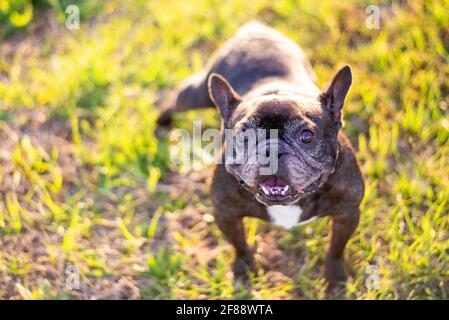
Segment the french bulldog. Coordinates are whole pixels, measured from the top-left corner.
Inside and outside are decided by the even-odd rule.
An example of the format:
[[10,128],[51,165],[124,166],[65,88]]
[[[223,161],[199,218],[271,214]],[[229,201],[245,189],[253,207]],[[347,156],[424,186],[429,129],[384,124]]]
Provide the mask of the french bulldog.
[[269,27],[252,21],[245,25],[215,53],[203,70],[184,81],[174,92],[158,119],[158,125],[169,125],[174,113],[188,109],[216,106],[222,118],[222,129],[237,129],[243,131],[250,129],[276,129],[278,133],[276,138],[269,137],[269,142],[277,146],[277,168],[271,175],[261,174],[261,163],[243,160],[239,163],[222,163],[216,166],[212,182],[211,192],[215,213],[215,221],[225,237],[235,247],[235,259],[233,269],[235,279],[247,277],[248,271],[255,272],[256,266],[252,249],[247,245],[242,219],[247,216],[257,218],[290,228],[324,216],[331,216],[330,240],[324,268],[324,275],[331,289],[346,280],[343,258],[344,248],[359,223],[359,207],[364,194],[364,182],[352,146],[342,131],[342,110],[346,96],[352,82],[351,68],[347,66],[342,67],[323,90],[318,89],[312,67],[300,47],[280,33]]

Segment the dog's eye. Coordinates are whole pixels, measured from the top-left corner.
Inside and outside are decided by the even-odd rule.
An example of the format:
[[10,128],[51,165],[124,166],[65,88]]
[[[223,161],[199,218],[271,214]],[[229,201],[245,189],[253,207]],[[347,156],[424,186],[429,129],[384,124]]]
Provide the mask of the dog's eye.
[[300,137],[301,141],[305,143],[309,143],[313,141],[314,139],[314,133],[312,131],[308,130],[303,130],[300,135]]

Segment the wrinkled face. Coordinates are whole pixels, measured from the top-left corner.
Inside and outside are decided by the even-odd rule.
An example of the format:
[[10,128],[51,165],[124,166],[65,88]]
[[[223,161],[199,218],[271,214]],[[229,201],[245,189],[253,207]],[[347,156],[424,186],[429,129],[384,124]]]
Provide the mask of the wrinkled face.
[[[337,139],[338,128],[324,110],[319,101],[304,101],[294,96],[267,95],[250,100],[241,102],[235,109],[228,125],[238,132],[265,132],[265,135],[258,135],[255,143],[247,143],[244,147],[245,155],[264,153],[261,157],[242,157],[239,163],[225,163],[227,171],[234,175],[246,189],[255,194],[257,200],[266,205],[290,205],[307,195],[316,191],[326,180],[333,170],[338,148]],[[267,160],[278,162],[269,164],[273,170],[267,170]],[[251,137],[257,135],[245,135]]]
[[[264,139],[253,139],[246,143],[244,134],[243,146],[236,150],[245,156],[237,156],[240,161],[228,161],[229,141],[234,139],[225,138],[225,165],[228,172],[235,176],[246,189],[253,193],[258,201],[267,205],[291,205],[303,197],[318,190],[333,171],[337,157],[338,147],[337,136],[341,123],[341,112],[346,95],[352,82],[352,74],[349,65],[341,68],[317,98],[307,98],[293,94],[272,94],[244,100],[221,75],[215,74],[210,75],[208,85],[210,98],[217,107],[222,117],[226,135],[226,130],[241,132],[254,132],[258,130],[265,132]],[[271,170],[266,170],[268,156],[269,160],[268,165]],[[261,152],[265,153],[265,157],[259,157]],[[274,136],[270,130],[277,130]]]

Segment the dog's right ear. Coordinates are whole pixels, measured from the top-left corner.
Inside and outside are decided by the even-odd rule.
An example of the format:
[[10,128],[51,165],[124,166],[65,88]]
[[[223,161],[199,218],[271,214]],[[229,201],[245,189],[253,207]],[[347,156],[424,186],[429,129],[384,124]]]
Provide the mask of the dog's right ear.
[[209,95],[211,99],[215,105],[218,109],[225,123],[227,123],[235,109],[242,100],[240,96],[232,87],[225,78],[218,74],[212,73],[209,77],[208,81],[208,85]]
[[338,71],[324,91],[320,94],[319,99],[325,106],[327,110],[330,114],[333,120],[341,127],[341,111],[347,94],[352,83],[352,72],[350,66],[346,65]]

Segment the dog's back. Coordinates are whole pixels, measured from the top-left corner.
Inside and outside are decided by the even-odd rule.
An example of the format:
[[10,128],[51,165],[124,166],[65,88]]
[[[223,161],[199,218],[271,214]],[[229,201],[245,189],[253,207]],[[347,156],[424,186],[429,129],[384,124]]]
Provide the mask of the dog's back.
[[315,83],[315,75],[309,62],[301,49],[291,40],[273,29],[256,22],[251,22],[242,26],[233,37],[224,44],[212,57],[202,71],[190,77],[180,84],[164,107],[158,122],[159,126],[169,124],[174,113],[189,109],[210,107],[214,106],[208,94],[207,79],[211,73],[217,73],[225,77],[241,96],[251,96],[284,91],[295,92],[302,95],[315,97],[319,94],[319,90]]

